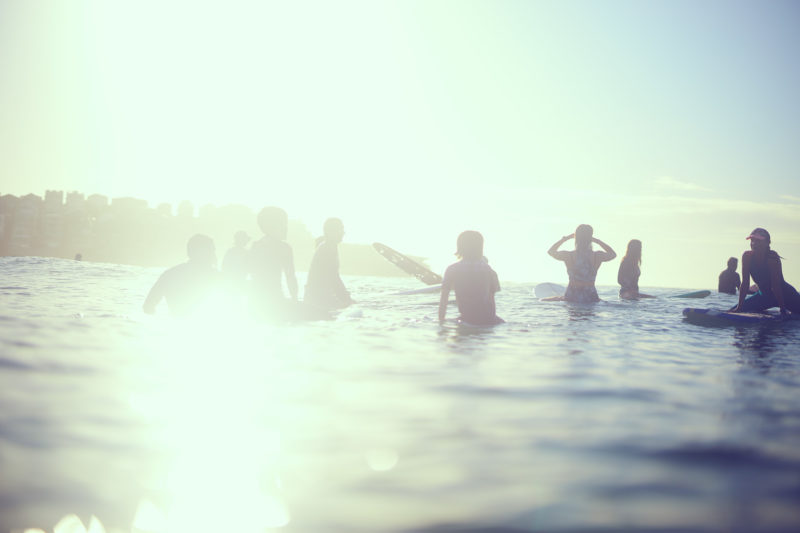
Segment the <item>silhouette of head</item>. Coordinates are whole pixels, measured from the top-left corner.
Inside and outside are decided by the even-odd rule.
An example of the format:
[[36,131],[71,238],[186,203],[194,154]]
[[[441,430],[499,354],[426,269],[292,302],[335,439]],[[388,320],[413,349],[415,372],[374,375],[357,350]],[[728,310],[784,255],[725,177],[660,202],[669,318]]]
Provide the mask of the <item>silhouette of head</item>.
[[257,217],[257,221],[260,228],[265,235],[281,240],[285,240],[287,235],[288,227],[288,215],[283,209],[276,207],[271,206],[262,208]]
[[728,269],[733,270],[737,268],[738,263],[738,259],[735,257],[730,257],[727,262]]
[[770,235],[768,231],[762,228],[755,228],[746,239],[753,240],[766,241],[766,244],[769,245],[771,241]]
[[593,228],[589,225],[585,224],[581,224],[576,228],[575,233],[575,248],[591,248],[591,244],[593,235]]
[[191,262],[199,263],[214,266],[216,265],[216,259],[215,246],[211,238],[202,234],[195,234],[187,241],[187,254]]
[[476,231],[468,230],[461,233],[457,239],[457,247],[456,256],[467,259],[479,259],[483,257],[483,248],[484,240],[482,234]]
[[625,258],[636,261],[641,265],[641,260],[642,244],[640,240],[636,239],[631,239],[628,244],[626,251]]
[[329,242],[333,242],[338,243],[342,241],[345,232],[343,222],[338,218],[333,217],[326,220],[323,225],[323,229],[324,239]]
[[239,230],[234,235],[234,245],[238,247],[243,247],[250,241],[250,237],[245,231]]

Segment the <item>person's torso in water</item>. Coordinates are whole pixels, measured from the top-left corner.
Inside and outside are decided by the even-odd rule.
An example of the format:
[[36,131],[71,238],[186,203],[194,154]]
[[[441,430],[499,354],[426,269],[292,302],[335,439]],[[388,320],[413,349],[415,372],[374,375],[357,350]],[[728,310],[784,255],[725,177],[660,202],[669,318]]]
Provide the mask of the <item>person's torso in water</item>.
[[572,302],[583,303],[595,302],[599,300],[594,283],[600,262],[596,260],[596,253],[592,250],[575,250],[567,253],[569,253],[566,263],[569,280],[568,286],[564,296],[565,300]]
[[496,308],[493,295],[500,290],[498,277],[495,271],[483,259],[463,259],[449,266],[445,272],[443,284],[453,287],[461,320],[474,325],[490,325],[503,322],[496,314]]
[[290,246],[285,242],[266,236],[253,244],[250,254],[250,272],[255,291],[260,297],[268,299],[285,299],[282,286],[282,275],[286,265],[292,262]]

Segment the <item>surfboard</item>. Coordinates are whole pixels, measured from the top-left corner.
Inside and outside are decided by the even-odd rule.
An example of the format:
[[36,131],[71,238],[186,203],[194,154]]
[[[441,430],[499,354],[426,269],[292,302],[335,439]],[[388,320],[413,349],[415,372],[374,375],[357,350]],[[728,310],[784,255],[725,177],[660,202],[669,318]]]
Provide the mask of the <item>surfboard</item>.
[[563,297],[566,289],[564,286],[554,283],[545,282],[537,284],[534,288],[534,294],[537,298],[544,299]]
[[428,294],[441,292],[441,284],[437,285],[433,285],[413,290],[401,291],[392,294],[399,295],[405,295]]
[[373,243],[373,248],[385,258],[403,271],[415,277],[427,285],[434,285],[442,283],[442,277],[417,262],[389,247],[381,243]]
[[704,298],[710,295],[712,291],[706,290],[701,290],[697,291],[676,295],[672,295],[671,297],[678,298]]
[[686,321],[697,325],[712,326],[727,326],[764,324],[775,323],[788,320],[795,321],[800,320],[800,316],[790,315],[787,317],[782,317],[777,313],[763,312],[765,313],[734,313],[720,310],[703,308],[684,308],[683,315]]

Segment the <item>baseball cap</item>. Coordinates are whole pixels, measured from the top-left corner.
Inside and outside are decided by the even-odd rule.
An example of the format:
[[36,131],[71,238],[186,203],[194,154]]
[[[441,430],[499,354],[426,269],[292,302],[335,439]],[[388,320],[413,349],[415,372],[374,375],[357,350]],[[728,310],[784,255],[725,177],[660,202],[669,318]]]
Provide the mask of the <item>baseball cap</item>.
[[755,228],[746,239],[753,239],[770,241],[770,235],[768,231],[762,228]]

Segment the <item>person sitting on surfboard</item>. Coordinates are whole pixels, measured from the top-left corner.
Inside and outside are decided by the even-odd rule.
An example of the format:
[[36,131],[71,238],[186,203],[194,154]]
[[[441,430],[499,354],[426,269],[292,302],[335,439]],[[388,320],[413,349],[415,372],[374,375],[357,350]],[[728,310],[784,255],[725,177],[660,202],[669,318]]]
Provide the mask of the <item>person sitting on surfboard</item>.
[[[295,311],[298,294],[298,285],[295,272],[292,247],[285,241],[288,229],[288,215],[283,209],[271,206],[262,208],[257,217],[257,222],[264,235],[250,247],[249,270],[252,282],[251,303],[256,311],[269,318],[286,318]],[[289,300],[285,296],[282,283],[284,278],[289,292]]]
[[781,315],[786,315],[788,310],[794,313],[800,313],[800,295],[795,288],[784,280],[782,272],[781,258],[776,251],[770,249],[771,238],[769,233],[764,228],[755,228],[747,238],[750,242],[750,250],[744,252],[742,258],[742,286],[749,287],[751,275],[758,286],[758,292],[745,299],[746,291],[739,291],[739,304],[730,310],[737,312],[746,312],[751,313],[764,311],[773,307],[779,307]]
[[[563,299],[570,302],[581,303],[590,303],[599,301],[595,285],[596,274],[602,262],[613,260],[617,256],[612,248],[598,239],[593,237],[593,228],[586,224],[582,224],[577,227],[575,233],[565,236],[551,246],[547,253],[552,257],[565,263],[569,279],[569,283],[565,292]],[[568,240],[575,238],[575,251],[558,251],[559,247]],[[593,251],[592,243],[598,244],[604,251]]]
[[323,310],[344,308],[354,303],[339,274],[339,263],[338,246],[342,241],[345,232],[342,221],[337,218],[328,218],[323,225],[323,236],[318,240],[318,244],[310,266],[304,296],[304,303]]
[[460,316],[458,321],[481,326],[498,324],[505,321],[496,315],[495,294],[500,288],[497,274],[488,264],[483,255],[483,237],[478,231],[464,231],[458,236],[456,256],[461,259],[447,268],[443,277],[438,314],[440,324],[445,320],[450,291],[454,289]]
[[736,271],[738,264],[738,259],[735,257],[729,257],[726,270],[722,271],[719,276],[718,285],[718,292],[729,294],[736,294],[740,288],[741,284],[739,275]]
[[639,292],[638,281],[640,276],[640,272],[642,245],[641,241],[637,239],[633,239],[628,242],[626,253],[620,264],[618,272],[618,282],[621,287],[618,296],[622,299],[653,298],[653,296]]
[[187,249],[188,261],[167,270],[160,276],[149,292],[143,305],[143,311],[148,314],[154,314],[157,306],[162,299],[166,300],[170,313],[177,316],[187,315],[195,311],[206,301],[213,291],[219,288],[220,280],[220,275],[216,268],[217,259],[213,240],[206,235],[196,234],[187,241]]

